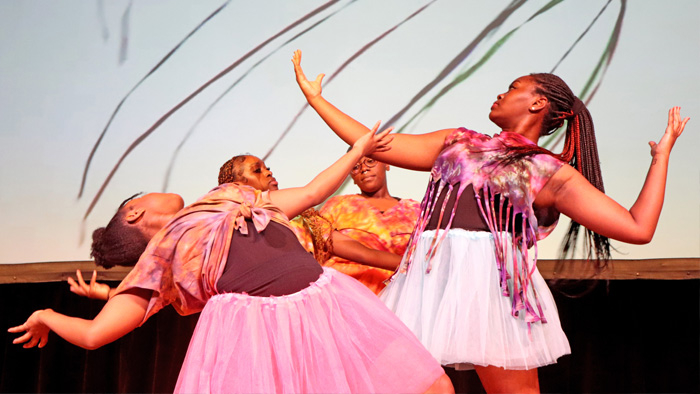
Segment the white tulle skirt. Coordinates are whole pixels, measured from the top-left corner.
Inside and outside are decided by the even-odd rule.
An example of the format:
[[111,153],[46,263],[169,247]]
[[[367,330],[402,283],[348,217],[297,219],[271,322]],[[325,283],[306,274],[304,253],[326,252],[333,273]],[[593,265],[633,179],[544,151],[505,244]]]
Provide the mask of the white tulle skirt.
[[[429,263],[424,258],[435,235],[434,230],[424,232],[418,241],[413,262],[405,274],[397,274],[379,296],[415,334],[430,352],[441,364],[459,369],[471,369],[475,365],[485,366],[489,365],[518,370],[535,368],[556,362],[557,358],[570,353],[569,343],[561,327],[555,303],[547,284],[537,269],[532,276],[532,285],[529,290],[532,299],[532,290],[536,291],[547,323],[532,323],[529,328],[522,312],[518,318],[511,315],[511,299],[503,295],[499,283],[499,273],[495,259],[492,233],[451,229],[436,252],[430,273],[425,273]],[[512,273],[512,265],[507,268]]]
[[233,293],[217,295],[209,300],[201,314],[186,355],[175,390],[176,393],[420,393],[428,389],[444,372],[414,335],[374,294],[359,282],[330,268],[324,268],[324,274],[307,288],[293,294],[279,297],[257,297]]

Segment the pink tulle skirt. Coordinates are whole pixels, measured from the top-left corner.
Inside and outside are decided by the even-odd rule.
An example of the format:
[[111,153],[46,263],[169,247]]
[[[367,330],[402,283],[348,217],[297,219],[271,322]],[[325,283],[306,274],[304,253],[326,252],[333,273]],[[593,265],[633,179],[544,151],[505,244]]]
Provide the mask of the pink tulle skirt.
[[374,294],[357,281],[332,269],[324,268],[324,273],[307,288],[291,295],[276,297],[257,297],[233,293],[217,295],[209,300],[201,314],[180,373],[175,392],[180,393],[397,393],[424,392],[444,371],[407,328]]

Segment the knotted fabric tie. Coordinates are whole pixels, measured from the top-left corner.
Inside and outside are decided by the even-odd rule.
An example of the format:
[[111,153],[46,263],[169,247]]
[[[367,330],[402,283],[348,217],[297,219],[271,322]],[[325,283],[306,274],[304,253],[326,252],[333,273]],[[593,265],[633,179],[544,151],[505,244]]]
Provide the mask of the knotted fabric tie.
[[271,218],[267,210],[259,207],[253,207],[249,202],[242,202],[237,213],[236,214],[234,222],[235,229],[246,235],[248,234],[248,229],[245,220],[247,219],[251,219],[257,231],[259,232],[265,229],[271,219]]

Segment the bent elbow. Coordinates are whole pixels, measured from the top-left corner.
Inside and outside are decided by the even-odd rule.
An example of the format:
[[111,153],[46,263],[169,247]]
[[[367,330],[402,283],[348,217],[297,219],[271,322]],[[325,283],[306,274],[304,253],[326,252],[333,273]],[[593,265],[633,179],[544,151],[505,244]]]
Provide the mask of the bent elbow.
[[644,245],[650,243],[653,238],[653,234],[646,236],[640,239],[640,242],[637,244]]
[[102,333],[96,330],[91,329],[86,332],[82,339],[82,343],[78,344],[82,347],[88,350],[93,350],[97,349],[101,347],[107,343],[104,338],[104,335],[101,335]]
[[649,243],[652,241],[654,233],[653,231],[649,232],[642,232],[638,234],[636,234],[634,238],[630,239],[628,242],[632,244],[640,245],[644,245]]
[[83,346],[82,346],[84,349],[89,350],[95,350],[101,347],[102,346],[95,344],[91,343],[87,343]]
[[80,346],[84,348],[84,349],[89,350],[95,350],[101,347],[103,344],[91,338],[86,338],[85,342]]

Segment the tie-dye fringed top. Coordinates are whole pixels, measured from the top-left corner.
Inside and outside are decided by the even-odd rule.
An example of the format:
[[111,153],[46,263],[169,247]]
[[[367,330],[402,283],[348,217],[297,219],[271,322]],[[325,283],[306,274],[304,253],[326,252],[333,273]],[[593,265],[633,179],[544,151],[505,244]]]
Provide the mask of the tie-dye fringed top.
[[271,219],[291,229],[288,218],[270,201],[268,192],[262,192],[251,187],[228,182],[215,188],[194,203],[182,209],[151,240],[135,266],[114,292],[115,295],[131,288],[154,290],[141,325],[152,315],[170,303],[181,316],[201,311],[209,298],[219,292],[216,285],[225,267],[233,232],[249,233],[246,219],[252,220],[257,231],[264,231]]
[[[430,184],[421,205],[421,214],[408,246],[406,254],[397,272],[406,272],[413,259],[418,239],[433,215],[440,215],[434,241],[426,257],[429,261],[451,227],[463,191],[472,184],[479,211],[493,236],[495,245],[495,254],[500,274],[500,285],[504,296],[512,297],[512,315],[517,316],[523,309],[526,314],[525,318],[528,323],[540,321],[546,322],[536,295],[534,300],[528,299],[528,290],[537,259],[536,241],[545,238],[556,227],[556,218],[546,227],[538,225],[538,217],[543,212],[535,212],[533,205],[536,196],[550,178],[565,163],[547,154],[534,154],[513,162],[503,162],[509,156],[509,147],[533,144],[530,140],[516,133],[503,132],[492,137],[459,127],[446,138],[444,148],[432,167]],[[452,193],[457,193],[451,212],[445,212]],[[506,258],[512,259],[513,272],[507,272]],[[437,205],[438,197],[447,188],[443,204]],[[513,279],[513,294],[509,294],[508,279]],[[544,216],[558,218],[558,212],[550,211]],[[530,257],[527,250],[534,245],[534,256]]]

